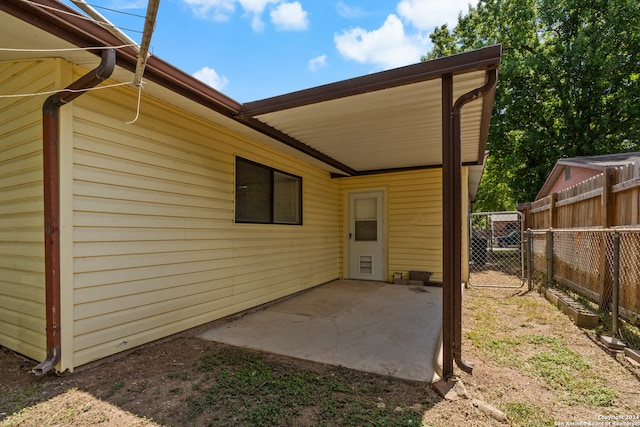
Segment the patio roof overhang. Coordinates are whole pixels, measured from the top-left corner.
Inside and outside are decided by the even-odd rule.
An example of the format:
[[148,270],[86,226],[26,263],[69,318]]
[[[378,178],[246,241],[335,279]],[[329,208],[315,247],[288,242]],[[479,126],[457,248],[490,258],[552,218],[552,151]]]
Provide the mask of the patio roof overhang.
[[[275,133],[297,141],[302,152],[307,148],[328,158],[328,163],[347,175],[359,175],[391,170],[442,166],[442,120],[443,76],[451,75],[453,79],[452,94],[454,100],[466,93],[485,84],[488,70],[497,69],[500,59],[500,46],[493,47],[377,73],[263,100],[244,104],[238,118],[250,126],[266,133]],[[464,165],[482,165],[491,115],[493,91],[465,105],[461,131],[461,160]]]
[[[316,165],[337,176],[354,176],[393,171],[442,167],[443,179],[443,372],[446,377],[453,373],[453,359],[464,370],[472,369],[461,358],[461,287],[461,244],[462,222],[461,165],[471,166],[471,184],[477,186],[483,163],[502,47],[498,45],[258,101],[241,104],[155,56],[149,57],[144,76],[146,93],[194,114]],[[102,49],[122,45],[121,41],[105,29],[55,0],[1,0],[0,5],[0,38],[17,50],[0,50],[0,61],[60,57],[89,69],[95,66]],[[110,79],[121,82],[132,81],[137,62],[137,51],[130,46],[117,49],[116,68]],[[88,50],[46,51],[44,50],[80,47]]]

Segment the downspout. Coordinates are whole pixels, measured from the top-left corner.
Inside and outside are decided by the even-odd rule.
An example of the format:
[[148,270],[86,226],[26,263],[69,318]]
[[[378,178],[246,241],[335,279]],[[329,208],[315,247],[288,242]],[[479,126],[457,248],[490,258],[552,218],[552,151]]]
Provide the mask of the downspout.
[[453,142],[453,154],[451,175],[454,180],[453,214],[454,220],[453,226],[455,235],[454,246],[455,254],[453,260],[455,274],[454,274],[452,302],[453,325],[453,356],[458,367],[468,373],[472,373],[473,364],[462,359],[461,341],[462,331],[462,304],[461,267],[461,232],[462,228],[461,175],[461,109],[466,104],[494,89],[497,81],[497,69],[489,69],[487,73],[487,82],[482,86],[464,94],[457,99],[451,112],[453,122],[452,126]]
[[46,319],[46,334],[47,358],[34,368],[35,375],[40,376],[55,368],[61,359],[60,310],[61,297],[60,268],[59,211],[59,140],[59,108],[83,94],[85,90],[96,86],[110,76],[115,68],[116,56],[114,48],[102,51],[102,59],[99,66],[65,88],[65,90],[48,97],[43,104],[43,154],[44,194],[44,233],[45,267]]

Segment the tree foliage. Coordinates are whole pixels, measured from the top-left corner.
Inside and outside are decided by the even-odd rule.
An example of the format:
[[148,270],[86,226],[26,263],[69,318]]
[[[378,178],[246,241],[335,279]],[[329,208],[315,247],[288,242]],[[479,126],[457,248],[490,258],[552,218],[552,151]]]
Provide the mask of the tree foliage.
[[490,153],[474,210],[514,209],[516,202],[533,201],[557,159],[561,158],[640,150],[640,2],[628,0],[480,0],[477,6],[460,15],[456,27],[451,30],[445,25],[436,29],[431,35],[433,49],[426,55],[425,60],[500,43],[504,47],[488,144]]

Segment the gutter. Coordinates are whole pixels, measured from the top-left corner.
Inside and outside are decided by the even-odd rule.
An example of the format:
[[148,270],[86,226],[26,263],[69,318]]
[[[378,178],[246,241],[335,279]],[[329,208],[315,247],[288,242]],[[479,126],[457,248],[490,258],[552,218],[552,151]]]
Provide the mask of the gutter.
[[[461,110],[464,105],[495,90],[497,79],[497,69],[489,69],[487,73],[487,81],[483,86],[468,92],[459,97],[451,109],[447,129],[445,129],[447,140],[451,142],[450,147],[443,147],[443,211],[444,215],[443,228],[443,241],[444,247],[443,258],[444,272],[449,277],[444,277],[443,296],[443,355],[443,375],[447,377],[453,374],[453,364],[451,359],[455,360],[459,368],[468,373],[472,373],[473,364],[462,359],[461,343],[462,319],[461,251],[462,229],[461,172]],[[445,106],[443,101],[443,111]]]
[[59,196],[59,111],[61,107],[82,95],[86,89],[93,88],[110,76],[115,68],[116,58],[115,49],[103,50],[101,62],[99,66],[65,88],[62,92],[52,95],[46,99],[43,105],[43,163],[44,185],[44,235],[45,259],[46,326],[47,358],[33,369],[36,376],[42,376],[57,366],[61,359],[61,324],[60,307],[61,299],[60,294],[61,286],[60,279]]

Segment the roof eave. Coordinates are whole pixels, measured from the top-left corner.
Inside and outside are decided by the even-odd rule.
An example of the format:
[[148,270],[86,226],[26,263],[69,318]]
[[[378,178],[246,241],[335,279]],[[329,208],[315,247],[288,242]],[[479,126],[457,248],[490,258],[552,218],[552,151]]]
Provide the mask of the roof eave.
[[264,114],[361,94],[439,78],[448,74],[455,75],[473,71],[495,69],[499,67],[501,55],[501,45],[494,45],[485,48],[393,69],[324,85],[252,102],[244,103],[242,107],[241,116],[248,117],[254,117]]

